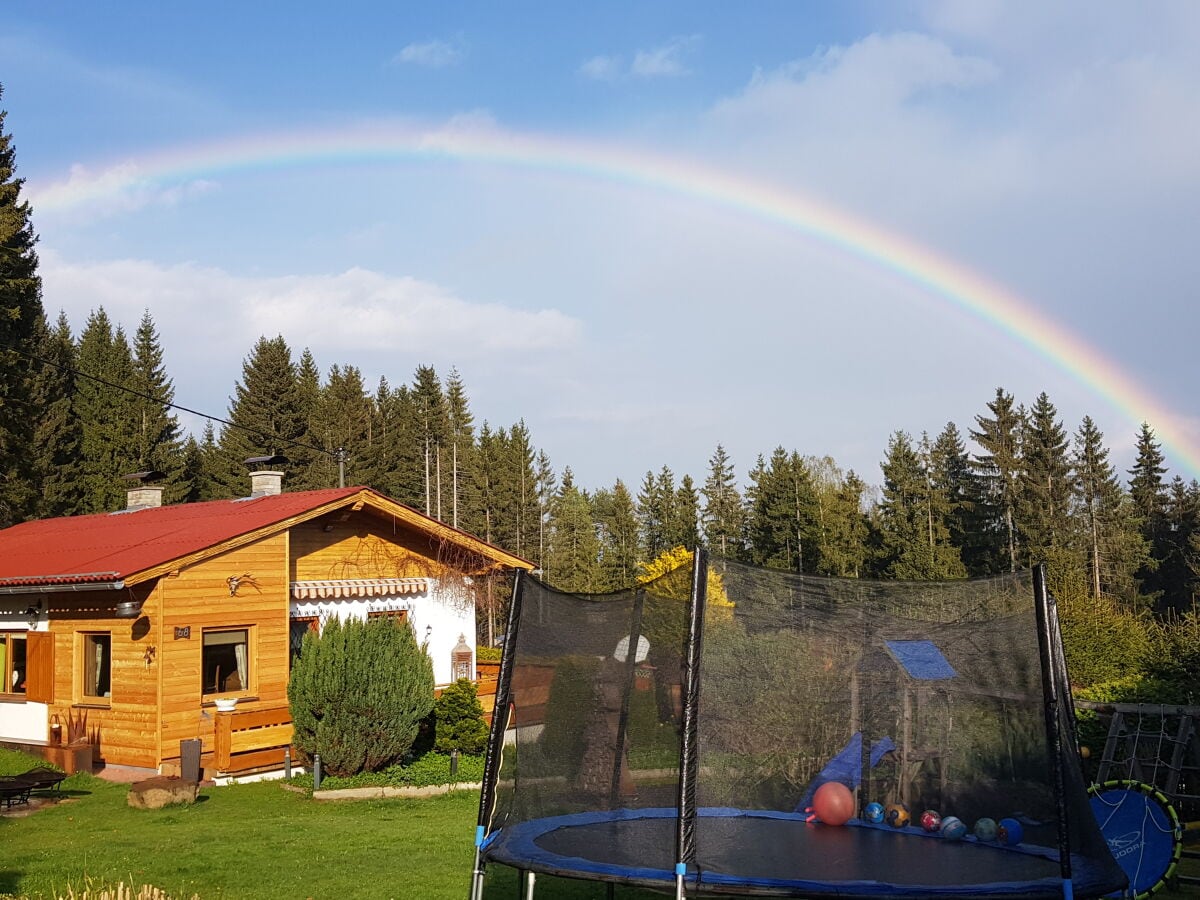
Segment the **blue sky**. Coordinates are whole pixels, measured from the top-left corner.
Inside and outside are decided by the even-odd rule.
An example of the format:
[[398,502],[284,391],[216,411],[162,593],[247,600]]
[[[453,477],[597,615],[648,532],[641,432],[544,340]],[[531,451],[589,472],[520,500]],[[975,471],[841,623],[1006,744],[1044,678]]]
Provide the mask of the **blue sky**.
[[[17,2],[6,4],[0,42],[2,102],[39,235],[47,312],[65,311],[77,330],[100,304],[131,332],[146,308],[158,323],[179,403],[223,416],[246,355],[259,335],[282,333],[296,351],[310,347],[322,369],[353,362],[369,381],[407,382],[420,363],[461,372],[478,420],[504,427],[522,416],[559,471],[569,464],[585,487],[637,482],[665,464],[702,482],[716,444],[725,445],[741,475],[777,445],[833,460],[875,484],[891,432],[936,433],[950,420],[967,432],[1000,385],[1027,405],[1046,390],[1072,433],[1087,414],[1103,428],[1117,465],[1126,469],[1143,418],[1167,438],[1171,475],[1198,476],[1200,421],[1194,394],[1200,198],[1200,7],[1189,4],[852,3],[459,4],[303,3],[118,4]],[[1066,349],[1032,347],[1018,332],[869,259],[758,212],[631,174],[598,173],[593,158],[656,159],[657,171],[726,177],[815,203],[917,246],[991,282],[1096,353],[1091,369],[1072,368]],[[311,138],[386,132],[455,136],[471,149],[524,141],[549,152],[518,163],[489,154],[311,152]],[[221,163],[220,148],[246,148],[256,140],[280,149],[249,163]],[[1144,402],[1114,399],[1113,383],[1133,385]]]

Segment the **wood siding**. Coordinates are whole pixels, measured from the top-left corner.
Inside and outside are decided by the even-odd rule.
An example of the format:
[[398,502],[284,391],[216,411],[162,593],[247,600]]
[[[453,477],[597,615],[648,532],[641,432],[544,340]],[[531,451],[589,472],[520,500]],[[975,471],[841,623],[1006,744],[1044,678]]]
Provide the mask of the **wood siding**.
[[439,541],[426,535],[417,535],[401,523],[394,527],[376,517],[360,512],[345,511],[295,526],[292,530],[293,559],[291,577],[292,581],[369,578],[440,577],[448,568],[437,554],[443,551]]

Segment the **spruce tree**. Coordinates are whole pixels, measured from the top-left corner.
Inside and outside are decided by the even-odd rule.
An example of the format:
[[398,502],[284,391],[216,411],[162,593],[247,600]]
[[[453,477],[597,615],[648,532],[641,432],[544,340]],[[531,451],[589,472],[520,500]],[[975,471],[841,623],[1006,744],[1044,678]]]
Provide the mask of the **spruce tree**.
[[131,350],[121,326],[114,327],[102,306],[90,315],[79,340],[77,355],[79,374],[76,379],[74,407],[81,426],[80,453],[81,463],[80,494],[81,510],[87,512],[104,512],[123,508],[125,499],[123,476],[142,470],[137,455],[137,439],[138,427],[133,396],[122,388],[134,381],[134,364]]
[[298,373],[289,347],[281,335],[271,339],[260,338],[243,364],[242,380],[237,384],[227,417],[232,424],[223,427],[220,434],[214,475],[222,487],[225,496],[246,496],[249,486],[245,460],[252,457],[284,455],[294,464],[298,458],[301,472],[306,460],[304,448],[298,445],[307,437],[307,417],[298,388]]
[[171,493],[168,502],[172,502],[185,492],[182,482],[182,432],[178,419],[171,410],[174,399],[174,387],[166,372],[160,338],[148,309],[143,315],[134,339],[132,380],[129,385],[134,393],[129,396],[131,410],[134,444],[132,451],[140,471],[159,470],[166,474]]
[[0,528],[36,515],[38,504],[33,446],[37,420],[41,410],[33,405],[33,375],[40,366],[31,357],[36,353],[39,322],[44,322],[38,261],[34,248],[37,239],[33,229],[29,203],[21,199],[22,179],[16,177],[15,148],[4,128],[6,112],[0,108]]
[[662,552],[673,548],[672,540],[674,536],[672,530],[676,520],[676,490],[674,474],[669,467],[664,465],[657,476],[651,471],[646,471],[637,499],[641,545],[641,559],[646,560],[656,559]]
[[622,480],[618,479],[611,490],[597,491],[593,498],[593,509],[599,530],[600,562],[602,589],[607,591],[625,588],[636,583],[638,561],[638,526],[636,505],[632,496]]
[[447,411],[450,475],[450,524],[454,527],[460,527],[460,506],[465,508],[467,504],[463,494],[469,487],[469,480],[463,477],[470,467],[470,454],[473,448],[473,416],[470,410],[465,388],[457,370],[452,368],[446,382],[446,407]]
[[1130,470],[1129,490],[1136,512],[1142,523],[1142,533],[1150,547],[1150,558],[1138,573],[1142,593],[1157,603],[1164,597],[1164,585],[1158,571],[1162,561],[1168,554],[1167,494],[1164,476],[1167,472],[1161,447],[1148,423],[1142,423],[1137,439],[1135,463]]
[[1082,560],[1071,517],[1071,502],[1074,492],[1068,438],[1053,404],[1044,391],[1037,398],[1027,417],[1021,440],[1023,466],[1018,485],[1017,513],[1026,566],[1045,561],[1060,573],[1082,568]]
[[40,411],[31,452],[34,454],[38,497],[37,517],[75,516],[83,511],[80,488],[80,450],[82,431],[72,400],[75,390],[76,346],[65,314],[61,313],[53,330],[47,329],[44,321],[38,326],[37,355],[43,361],[34,378],[32,401]]
[[363,459],[368,447],[373,415],[373,402],[365,389],[360,371],[354,366],[341,367],[335,364],[331,367],[327,382],[320,391],[314,415],[309,420],[308,438],[313,445],[327,451],[315,455],[309,486],[316,489],[363,483],[366,468]]
[[1156,576],[1163,592],[1158,605],[1159,612],[1169,617],[1176,618],[1194,611],[1200,585],[1200,557],[1195,539],[1200,527],[1200,485],[1194,480],[1188,483],[1176,475],[1168,485],[1164,535],[1160,544],[1161,560]]
[[[957,549],[950,543],[947,519],[949,505],[946,497],[935,488],[930,477],[927,464],[907,433],[897,430],[889,441],[887,457],[882,465],[884,480],[879,518],[882,569],[890,577],[906,580],[939,580],[964,577],[966,573]],[[928,447],[927,437],[923,444]]]
[[309,448],[336,450],[334,446],[323,442],[324,426],[322,420],[322,383],[319,369],[310,348],[304,348],[296,365],[296,401],[300,416],[304,424],[294,443],[288,447],[288,486],[295,491],[330,487],[336,484],[337,458],[334,452],[315,452]]
[[1096,599],[1108,595],[1130,606],[1137,606],[1138,584],[1135,575],[1148,559],[1148,545],[1140,532],[1140,525],[1131,499],[1123,489],[1109,460],[1109,452],[1103,442],[1103,435],[1090,417],[1085,416],[1075,436],[1074,457],[1076,504],[1085,541],[1090,595]]
[[599,545],[596,526],[587,493],[575,486],[571,471],[568,467],[564,471],[558,495],[555,499],[551,518],[549,544],[542,568],[549,583],[561,590],[582,593],[596,592],[601,589],[599,562]]
[[951,544],[957,548],[969,574],[976,575],[989,574],[986,550],[978,536],[981,489],[963,440],[954,422],[948,422],[931,446],[929,452],[930,476],[934,489],[945,496],[948,506],[946,520]]
[[978,561],[973,553],[972,562],[980,567],[998,571],[1014,571],[1019,567],[1016,507],[1021,469],[1020,440],[1024,417],[1023,411],[1015,407],[1013,396],[997,387],[995,399],[987,405],[992,417],[976,416],[975,420],[979,430],[970,432],[972,438],[983,451],[975,457],[980,490],[977,520],[980,524],[979,534],[983,542]]
[[751,561],[759,565],[799,572],[815,570],[819,562],[817,548],[819,543],[818,504],[811,476],[802,458],[795,452],[789,453],[781,446],[774,449],[769,466],[760,455],[750,475],[750,486],[746,492],[747,514],[747,552]]
[[736,485],[736,476],[732,462],[722,445],[718,444],[709,462],[709,474],[702,489],[705,500],[702,512],[704,543],[709,549],[723,557],[740,559],[743,551],[742,538],[744,531],[744,506]]
[[423,509],[426,514],[440,520],[443,516],[443,452],[448,443],[450,426],[445,394],[435,370],[429,366],[418,366],[411,390],[412,399],[414,403],[423,468],[425,495]]
[[681,546],[693,551],[700,545],[700,506],[699,493],[690,475],[685,474],[681,479],[679,487],[676,491],[672,512],[672,519],[668,531],[668,544],[672,547]]

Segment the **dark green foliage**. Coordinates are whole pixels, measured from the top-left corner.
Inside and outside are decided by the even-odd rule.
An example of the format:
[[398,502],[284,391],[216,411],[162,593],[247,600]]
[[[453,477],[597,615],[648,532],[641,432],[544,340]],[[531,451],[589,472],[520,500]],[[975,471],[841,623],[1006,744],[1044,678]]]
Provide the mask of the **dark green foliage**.
[[30,205],[20,198],[23,179],[15,177],[15,150],[10,137],[4,131],[5,112],[0,109],[0,528],[35,515],[38,499],[35,490],[33,456],[29,452],[39,411],[32,403],[34,374],[40,366],[27,355],[37,352],[37,324],[44,319],[37,255],[33,249],[37,239],[32,226]]
[[61,314],[53,330],[48,329],[44,322],[38,326],[37,354],[44,362],[39,368],[34,379],[33,400],[40,412],[32,448],[38,480],[37,491],[39,497],[38,516],[45,517],[73,515],[83,511],[78,489],[81,466],[80,446],[82,430],[72,402],[75,382],[76,349],[65,314]]
[[992,417],[976,416],[977,429],[969,433],[983,451],[975,457],[980,487],[977,512],[981,545],[978,566],[989,573],[1016,570],[1018,564],[1016,507],[1021,463],[1020,438],[1024,417],[1024,411],[1014,407],[1014,397],[998,387],[994,400],[987,405]]
[[811,475],[805,462],[796,451],[789,454],[783,447],[776,447],[768,465],[761,456],[750,474],[751,485],[747,490],[747,551],[752,562],[769,567],[800,572],[816,570],[819,560],[818,500]]
[[599,541],[588,495],[575,486],[569,468],[564,472],[562,485],[552,508],[549,543],[543,566],[546,580],[562,590],[582,593],[595,592],[601,589],[599,562]]
[[438,753],[449,753],[456,750],[461,753],[472,754],[482,753],[486,746],[488,731],[481,704],[478,699],[475,684],[464,678],[445,688],[435,702],[436,737],[434,747]]
[[413,745],[421,721],[432,711],[434,701],[432,663],[408,626],[384,619],[368,621],[331,619],[319,635],[311,631],[305,635],[301,654],[294,664],[287,692],[295,730],[294,745],[306,760],[319,752],[325,771],[336,776],[379,770],[400,761]]
[[596,657],[569,656],[559,659],[550,688],[546,710],[546,725],[539,740],[540,747],[547,762],[554,770],[570,778],[577,774],[586,748],[584,728],[588,715],[595,715],[596,699],[596,679],[601,665]]
[[712,552],[728,558],[739,559],[743,552],[743,536],[745,528],[745,513],[741,497],[736,486],[737,480],[733,465],[723,446],[719,444],[709,462],[710,470],[702,490],[705,500],[702,515],[704,543]]
[[137,457],[134,396],[118,387],[130,384],[134,378],[134,359],[126,336],[120,325],[114,325],[102,307],[90,314],[79,341],[77,362],[80,374],[75,381],[74,410],[81,427],[81,473],[77,487],[83,512],[105,512],[123,508],[125,503],[123,475],[143,470]]
[[599,490],[592,498],[593,512],[599,532],[600,548],[600,579],[604,590],[615,590],[631,586],[636,582],[638,558],[638,537],[637,510],[632,497],[623,482],[619,478],[611,491]]

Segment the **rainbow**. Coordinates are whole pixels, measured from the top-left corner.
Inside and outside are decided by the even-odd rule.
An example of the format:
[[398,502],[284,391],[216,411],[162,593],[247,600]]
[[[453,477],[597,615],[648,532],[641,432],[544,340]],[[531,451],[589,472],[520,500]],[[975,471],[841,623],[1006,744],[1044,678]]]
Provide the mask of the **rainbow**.
[[614,182],[683,196],[777,225],[878,267],[965,312],[1018,341],[1103,398],[1133,424],[1150,422],[1163,449],[1200,476],[1200,428],[1168,409],[1110,359],[1015,294],[927,248],[794,191],[681,158],[623,146],[472,126],[424,130],[389,124],[323,133],[299,132],[246,136],[147,155],[92,176],[74,170],[67,180],[28,191],[36,212],[54,212],[106,201],[119,195],[249,170],[307,166],[323,162],[362,163],[419,160],[489,164]]

